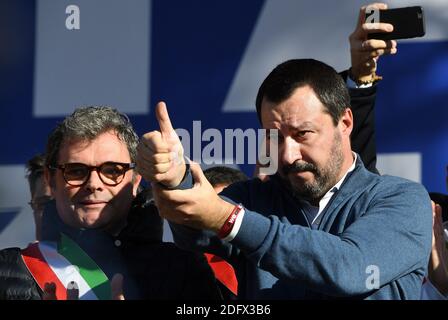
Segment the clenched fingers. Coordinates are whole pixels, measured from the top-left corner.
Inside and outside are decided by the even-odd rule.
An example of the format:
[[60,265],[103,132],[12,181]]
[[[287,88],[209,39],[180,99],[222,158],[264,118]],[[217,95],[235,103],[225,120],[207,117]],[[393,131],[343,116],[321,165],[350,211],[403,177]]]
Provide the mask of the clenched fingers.
[[143,135],[139,144],[138,149],[139,152],[146,152],[159,153],[170,152],[170,146],[163,138],[161,132],[157,131],[153,131]]
[[370,39],[361,43],[361,48],[358,48],[362,51],[369,51],[381,49],[387,50],[385,49],[396,49],[397,47],[397,42],[394,40],[390,40],[386,41],[374,39]]

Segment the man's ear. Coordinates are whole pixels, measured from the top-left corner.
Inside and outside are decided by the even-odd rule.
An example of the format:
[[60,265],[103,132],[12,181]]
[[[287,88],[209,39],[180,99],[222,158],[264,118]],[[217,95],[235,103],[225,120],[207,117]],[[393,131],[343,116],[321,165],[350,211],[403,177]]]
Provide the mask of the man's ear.
[[339,124],[341,131],[342,134],[347,136],[349,137],[353,129],[354,122],[353,118],[353,114],[350,108],[346,108],[339,122]]
[[133,190],[133,195],[135,198],[138,192],[138,188],[140,184],[142,177],[141,175],[135,172],[134,172],[132,180]]

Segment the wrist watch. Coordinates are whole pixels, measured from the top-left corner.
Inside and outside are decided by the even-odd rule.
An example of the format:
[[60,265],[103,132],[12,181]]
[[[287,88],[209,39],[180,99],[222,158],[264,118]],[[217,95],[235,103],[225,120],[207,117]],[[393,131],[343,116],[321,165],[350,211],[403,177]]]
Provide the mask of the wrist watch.
[[352,73],[352,69],[351,67],[348,71],[348,75],[358,86],[362,85],[373,84],[381,80],[382,80],[383,77],[376,74],[375,70],[372,75],[371,79],[367,80],[360,80],[355,78]]

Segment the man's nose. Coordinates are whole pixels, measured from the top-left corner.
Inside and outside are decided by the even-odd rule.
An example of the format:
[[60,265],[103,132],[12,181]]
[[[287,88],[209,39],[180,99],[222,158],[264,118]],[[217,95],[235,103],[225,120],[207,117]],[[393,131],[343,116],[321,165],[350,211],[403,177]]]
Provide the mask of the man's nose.
[[281,158],[282,163],[287,164],[292,164],[298,160],[302,159],[301,149],[301,145],[291,137],[285,137],[283,145],[280,152]]
[[84,186],[87,190],[91,191],[100,190],[102,189],[104,185],[102,181],[99,176],[99,174],[96,170],[92,170],[89,177]]

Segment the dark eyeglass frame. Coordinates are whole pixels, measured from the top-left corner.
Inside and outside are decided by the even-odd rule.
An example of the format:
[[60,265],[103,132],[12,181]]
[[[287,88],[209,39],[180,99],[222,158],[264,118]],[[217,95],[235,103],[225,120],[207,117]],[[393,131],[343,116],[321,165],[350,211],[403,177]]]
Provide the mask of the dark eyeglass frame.
[[[132,170],[130,169],[135,169],[136,165],[135,163],[125,163],[109,161],[102,164],[98,166],[90,166],[86,164],[82,163],[70,163],[62,164],[54,166],[50,165],[48,167],[49,169],[54,170],[58,169],[62,171],[63,179],[64,177],[65,182],[71,186],[81,186],[85,185],[90,178],[92,172],[94,169],[97,173],[100,179],[105,185],[110,186],[116,186],[122,182],[127,171]],[[123,172],[119,181],[115,183],[112,183],[104,181],[101,170],[105,165],[118,165],[123,167]],[[65,174],[66,167],[70,165],[77,165],[82,166],[88,169],[88,173],[83,179],[82,183],[74,183],[67,178]]]

